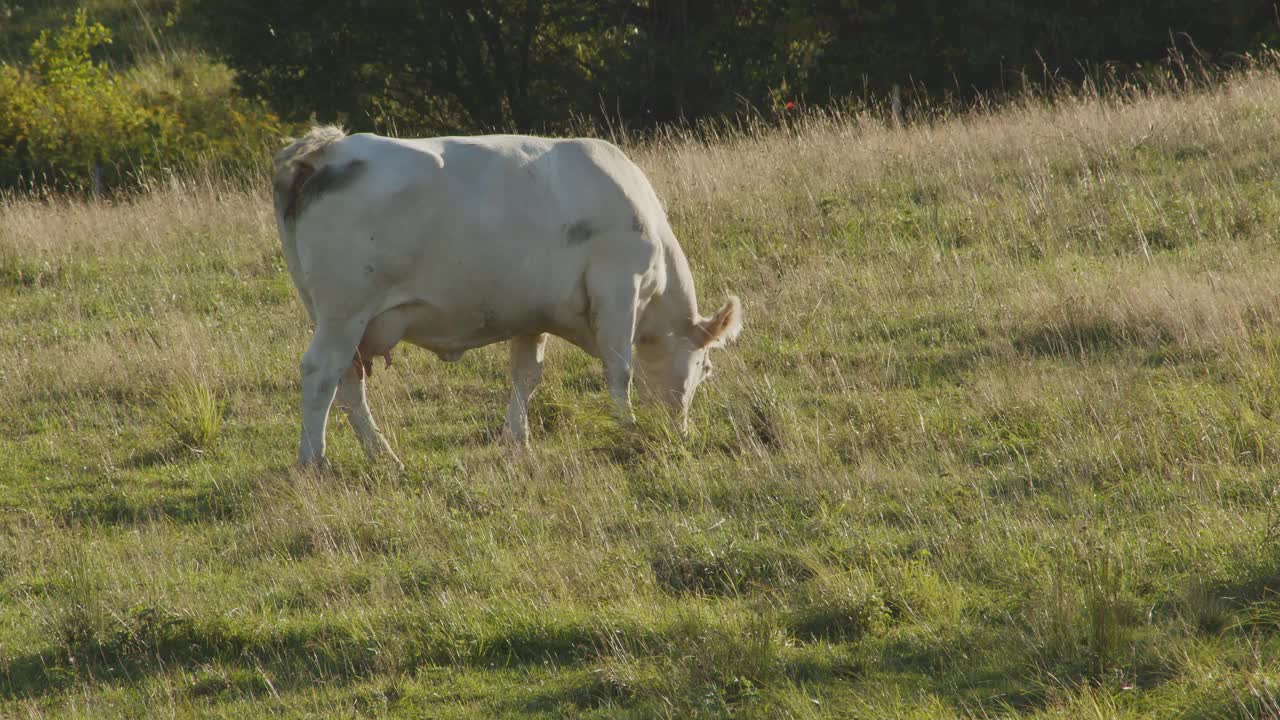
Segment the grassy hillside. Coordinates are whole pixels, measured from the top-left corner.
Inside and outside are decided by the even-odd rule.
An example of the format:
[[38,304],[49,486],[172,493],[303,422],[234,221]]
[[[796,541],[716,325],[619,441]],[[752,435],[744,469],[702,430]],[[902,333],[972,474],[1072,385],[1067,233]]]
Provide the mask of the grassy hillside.
[[[0,204],[0,716],[12,717],[334,717],[1275,718],[1280,711],[1280,519],[1275,473],[1280,453],[1280,194],[1280,76],[1257,72],[1200,95],[1038,104],[897,131],[860,117],[808,118],[790,132],[760,130],[701,143],[678,137],[632,149],[667,203],[709,311],[730,290],[744,297],[747,327],[695,404],[691,439],[669,438],[650,422],[627,434],[610,423],[597,363],[555,340],[533,416],[535,450],[516,457],[494,443],[508,393],[505,350],[490,347],[450,366],[410,347],[372,378],[371,404],[409,470],[367,466],[344,423],[331,425],[333,473],[296,474],[298,363],[309,333],[277,248],[265,184],[247,193],[214,181],[177,181],[120,204],[9,199]],[[213,393],[217,428],[198,389]]]

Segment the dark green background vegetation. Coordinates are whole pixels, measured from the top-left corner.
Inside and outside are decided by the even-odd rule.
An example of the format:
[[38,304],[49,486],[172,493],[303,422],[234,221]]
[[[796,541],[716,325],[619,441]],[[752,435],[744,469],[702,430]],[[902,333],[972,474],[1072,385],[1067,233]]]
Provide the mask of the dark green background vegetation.
[[276,102],[283,115],[300,118],[313,110],[360,125],[391,121],[380,110],[394,106],[420,130],[556,127],[571,122],[574,115],[610,114],[635,125],[696,120],[803,98],[816,103],[885,94],[894,83],[931,96],[961,97],[1019,87],[1022,72],[1079,80],[1109,64],[1124,75],[1136,64],[1162,60],[1172,45],[1214,61],[1226,61],[1231,53],[1254,50],[1277,35],[1272,3],[1255,0],[1104,1],[922,0],[733,0],[527,0],[523,2],[452,0],[425,2],[203,0],[194,6],[211,47],[241,72],[248,89]]
[[[109,185],[192,164],[239,167],[297,124],[313,119],[341,122],[354,129],[413,135],[488,131],[569,132],[602,127],[636,129],[747,114],[776,119],[788,104],[881,104],[896,85],[907,108],[966,106],[976,101],[1088,83],[1103,87],[1160,79],[1188,80],[1188,74],[1239,62],[1243,54],[1261,52],[1280,35],[1275,7],[1265,0],[1104,1],[922,0],[699,1],[685,0],[405,0],[129,0],[24,2],[0,1],[0,55],[10,63],[0,73],[0,185],[87,185],[96,180]],[[76,29],[75,9],[87,9],[87,24]],[[50,65],[51,57],[74,71],[62,74]]]

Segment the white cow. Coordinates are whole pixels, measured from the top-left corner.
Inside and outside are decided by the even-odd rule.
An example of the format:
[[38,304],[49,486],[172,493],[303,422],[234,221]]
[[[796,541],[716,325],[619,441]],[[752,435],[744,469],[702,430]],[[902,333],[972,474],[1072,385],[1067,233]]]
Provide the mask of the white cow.
[[315,464],[324,460],[326,419],[334,399],[345,410],[368,456],[394,455],[369,413],[364,384],[378,355],[390,362],[391,350],[401,339],[432,351],[446,361],[456,361],[468,350],[509,339],[513,385],[505,434],[518,445],[528,443],[528,402],[540,378],[547,334],[556,334],[602,360],[608,388],[620,417],[628,418],[634,347],[640,384],[669,402],[683,431],[694,390],[711,372],[707,350],[733,339],[741,327],[741,306],[734,296],[709,319],[699,315],[690,268],[645,174],[614,145],[593,139],[557,140],[511,135],[397,140],[370,134],[347,135],[335,127],[317,127],[279,152],[274,159],[275,214],[289,272],[316,329],[302,360],[302,431],[298,463]]

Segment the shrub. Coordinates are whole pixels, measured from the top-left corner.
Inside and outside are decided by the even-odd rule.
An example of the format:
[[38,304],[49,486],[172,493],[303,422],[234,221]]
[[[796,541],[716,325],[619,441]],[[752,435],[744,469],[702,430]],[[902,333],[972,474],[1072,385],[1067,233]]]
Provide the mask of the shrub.
[[[153,65],[124,73],[113,71],[106,63],[93,61],[92,51],[111,42],[111,31],[99,23],[90,23],[84,10],[79,10],[69,24],[54,33],[43,31],[30,47],[30,61],[24,66],[0,65],[0,186],[49,186],[66,189],[93,190],[132,185],[161,170],[187,169],[212,163],[243,165],[262,149],[265,141],[281,134],[277,118],[236,94],[230,71],[191,55],[177,56],[170,75],[162,81]],[[221,72],[221,78],[204,89],[199,81]],[[189,71],[203,62],[203,74]]]
[[239,95],[234,72],[200,53],[187,51],[171,53],[142,61],[127,73],[125,80],[138,104],[165,112],[177,119],[168,140],[163,161],[166,167],[188,170],[212,166],[221,172],[240,173],[266,167],[282,135],[287,134],[276,116],[257,103]]

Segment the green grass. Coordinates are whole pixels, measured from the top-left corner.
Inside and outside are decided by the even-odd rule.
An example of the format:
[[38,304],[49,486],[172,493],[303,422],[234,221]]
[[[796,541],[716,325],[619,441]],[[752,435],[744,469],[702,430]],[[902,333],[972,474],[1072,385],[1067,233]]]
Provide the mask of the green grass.
[[265,186],[246,192],[213,181],[158,183],[145,197],[113,203],[11,198],[0,203],[0,665],[0,717],[284,717],[1271,718],[1280,713],[1280,284],[1280,153],[1280,76],[1257,70],[1210,92],[1039,103],[897,130],[858,116],[810,117],[791,127],[697,140],[678,136],[631,148],[665,199],[709,312],[730,291],[744,299],[747,327],[695,402],[691,438],[674,438],[643,412],[635,430],[612,424],[597,363],[556,341],[532,409],[533,451],[514,455],[497,442],[508,390],[504,348],[487,348],[451,365],[408,347],[370,383],[371,407],[408,470],[367,463],[343,421],[331,424],[331,473],[297,473],[298,363],[310,332],[281,260]]

